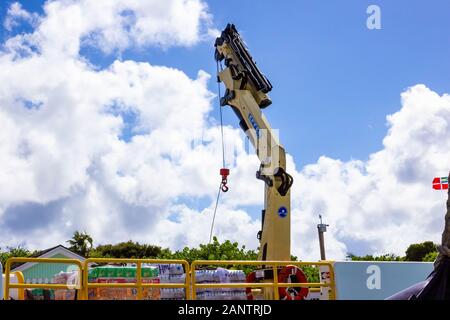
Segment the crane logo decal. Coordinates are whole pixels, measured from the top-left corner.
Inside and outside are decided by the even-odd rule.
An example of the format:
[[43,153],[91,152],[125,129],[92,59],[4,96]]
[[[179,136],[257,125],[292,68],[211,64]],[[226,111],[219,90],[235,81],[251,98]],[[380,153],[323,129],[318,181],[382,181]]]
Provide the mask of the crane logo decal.
[[278,214],[281,218],[285,218],[287,216],[288,212],[287,208],[283,206],[278,209]]
[[251,113],[249,113],[248,116],[248,118],[254,129],[255,129],[257,138],[259,139],[260,135],[260,129],[256,121]]

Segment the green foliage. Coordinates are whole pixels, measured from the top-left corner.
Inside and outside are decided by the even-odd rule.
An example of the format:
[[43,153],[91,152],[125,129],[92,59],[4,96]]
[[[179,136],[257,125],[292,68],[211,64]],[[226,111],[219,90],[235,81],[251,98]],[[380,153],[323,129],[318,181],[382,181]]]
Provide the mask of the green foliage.
[[436,259],[438,255],[438,252],[436,251],[431,252],[427,253],[427,254],[423,259],[422,261],[427,262],[434,262]]
[[402,261],[405,259],[402,257],[398,256],[394,254],[388,254],[377,256],[369,255],[361,256],[357,256],[351,253],[347,253],[347,259],[349,259],[352,261]]
[[2,251],[0,247],[0,261],[3,266],[4,266],[7,260],[11,257],[28,257],[32,255],[32,253],[28,250],[20,246],[16,247],[7,247],[7,251]]
[[435,260],[437,256],[437,245],[430,241],[427,241],[422,243],[416,244],[411,244],[407,249],[404,257],[401,257],[394,254],[387,254],[379,256],[368,255],[364,256],[357,256],[351,253],[347,253],[347,258],[353,261],[418,261],[431,262]]
[[427,241],[422,243],[416,244],[411,244],[406,251],[405,261],[422,261],[429,253],[438,251],[437,250],[437,245],[430,241]]
[[80,255],[86,258],[89,254],[90,249],[91,250],[93,245],[93,241],[92,237],[85,232],[74,231],[73,238],[67,241],[70,245],[70,249]]
[[315,266],[301,266],[302,271],[304,272],[308,280],[308,282],[312,283],[316,283],[320,282],[319,268]]
[[[253,250],[246,250],[245,246],[240,247],[238,243],[227,240],[221,243],[218,241],[217,237],[213,237],[213,242],[210,244],[200,244],[198,248],[190,248],[186,247],[182,250],[171,253],[173,252],[165,248],[157,258],[168,259],[179,259],[188,261],[190,263],[195,260],[258,260],[258,253]],[[319,282],[319,275],[318,268],[313,266],[301,267],[307,277],[309,282]],[[238,265],[220,265],[222,267],[230,269],[241,269],[247,274],[255,270],[260,266]],[[297,256],[291,256],[291,261],[297,261]],[[209,265],[205,267],[214,268],[220,266],[218,265]]]
[[[244,246],[239,247],[238,243],[227,240],[221,244],[216,237],[213,237],[213,242],[209,244],[202,244],[197,248],[190,248],[186,247],[182,250],[178,251],[172,253],[167,249],[161,253],[158,257],[164,259],[180,259],[188,261],[190,263],[195,260],[257,260],[258,254],[252,250],[246,250]],[[220,267],[238,269],[242,269],[247,273],[255,268],[252,266],[238,266],[234,265],[226,266],[221,265]],[[208,267],[218,267],[212,265]]]
[[172,253],[168,250],[163,253],[159,256],[160,258],[175,259],[183,259],[189,262],[189,263],[195,260],[257,260],[257,253],[252,250],[246,250],[245,246],[239,247],[238,243],[227,240],[221,244],[216,237],[213,237],[213,242],[210,244],[202,244],[197,248],[191,248],[185,247],[183,250]]
[[93,258],[136,258],[140,259],[147,258],[155,258],[161,255],[164,251],[158,246],[149,245],[141,243],[130,241],[120,243],[112,245],[113,244],[100,245],[93,249],[91,251],[89,256]]

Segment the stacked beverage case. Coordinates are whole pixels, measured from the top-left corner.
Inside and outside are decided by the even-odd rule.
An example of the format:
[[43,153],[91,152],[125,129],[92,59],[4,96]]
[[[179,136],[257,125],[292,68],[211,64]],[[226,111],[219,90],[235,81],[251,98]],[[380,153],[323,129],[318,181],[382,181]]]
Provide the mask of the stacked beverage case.
[[[115,266],[107,265],[105,266],[91,268],[88,273],[88,281],[91,283],[136,283],[136,266]],[[137,288],[93,288],[89,290],[88,298],[91,300],[137,300]],[[153,266],[142,266],[141,277],[143,283],[159,283],[159,271],[157,267]],[[142,298],[148,300],[158,300],[160,295],[158,288],[142,288]]]
[[[79,282],[79,273],[78,271],[75,271],[71,272],[61,272],[54,276],[52,280],[52,283],[61,284],[66,284],[74,287],[75,288]],[[54,293],[54,299],[57,300],[75,300],[76,298],[76,290],[74,289],[66,289],[64,290],[55,290]]]
[[[184,284],[186,279],[186,275],[183,266],[180,264],[158,264],[160,283],[171,283]],[[184,288],[161,288],[160,293],[160,300],[184,300],[186,296]]]
[[[244,283],[246,279],[245,273],[241,270],[229,270],[221,268],[210,270],[196,270],[196,283],[206,284],[221,283]],[[246,300],[246,293],[245,288],[200,288],[196,290],[197,300]]]
[[[186,280],[186,274],[182,264],[178,264],[146,264],[142,265],[142,273],[141,278],[143,283],[174,283],[182,285]],[[108,265],[90,268],[88,272],[88,281],[91,283],[136,283],[136,266],[131,265],[123,266],[117,266]],[[196,283],[245,283],[246,279],[245,273],[241,270],[229,270],[222,268],[216,268],[218,269],[196,270]],[[200,288],[196,290],[197,299],[202,300],[246,300],[246,295],[245,288]],[[88,299],[93,300],[137,300],[137,288],[90,288],[88,292]],[[142,295],[143,299],[154,300],[182,300],[186,299],[185,288],[144,288]],[[78,277],[79,273],[75,272],[62,272],[56,275],[51,281],[54,283],[75,285],[79,281]],[[59,300],[72,300],[76,298],[74,289],[66,290],[55,290],[54,299]]]

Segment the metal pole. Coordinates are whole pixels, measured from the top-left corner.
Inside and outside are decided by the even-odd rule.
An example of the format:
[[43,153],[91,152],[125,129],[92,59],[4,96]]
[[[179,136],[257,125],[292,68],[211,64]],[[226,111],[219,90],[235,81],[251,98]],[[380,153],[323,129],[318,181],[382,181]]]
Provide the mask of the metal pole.
[[320,224],[317,225],[319,238],[320,252],[321,260],[326,260],[325,248],[324,239],[324,232],[328,231],[327,230],[327,224],[323,224],[321,215],[319,215],[320,220]]

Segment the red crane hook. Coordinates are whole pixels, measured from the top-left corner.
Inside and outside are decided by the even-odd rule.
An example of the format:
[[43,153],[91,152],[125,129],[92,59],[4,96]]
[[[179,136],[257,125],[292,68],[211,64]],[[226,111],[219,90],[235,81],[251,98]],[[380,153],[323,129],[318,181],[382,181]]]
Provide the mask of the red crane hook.
[[229,187],[227,185],[227,178],[230,172],[231,171],[227,168],[221,168],[220,170],[220,174],[222,177],[222,182],[221,189],[223,192],[227,192],[229,189]]

